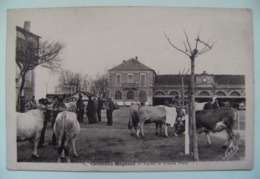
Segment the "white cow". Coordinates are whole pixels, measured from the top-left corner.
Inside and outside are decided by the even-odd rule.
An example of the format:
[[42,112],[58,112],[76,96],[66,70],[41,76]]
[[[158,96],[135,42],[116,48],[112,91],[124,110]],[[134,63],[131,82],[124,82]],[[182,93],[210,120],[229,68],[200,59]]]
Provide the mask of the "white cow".
[[56,136],[58,140],[58,162],[61,162],[61,155],[63,151],[64,150],[67,161],[68,162],[70,162],[70,147],[72,146],[74,154],[74,156],[79,157],[79,156],[76,151],[75,146],[75,140],[76,136],[80,133],[80,125],[77,119],[76,113],[68,111],[64,111],[60,113],[57,116],[53,129]]
[[39,104],[38,109],[31,110],[25,113],[21,113],[17,112],[16,114],[17,126],[17,142],[22,141],[28,140],[33,143],[33,148],[32,157],[37,158],[39,158],[39,154],[38,156],[37,151],[38,144],[41,134],[42,129],[43,127],[44,115],[43,113],[45,109],[45,107],[44,105],[40,105]]
[[144,124],[149,121],[149,122],[158,123],[164,124],[165,128],[165,136],[168,137],[168,126],[169,124],[172,128],[173,127],[178,115],[175,107],[169,107],[161,105],[159,106],[144,106],[140,107],[138,111],[139,119],[138,127],[137,132],[137,137],[139,138],[140,129],[143,137],[144,137],[144,133],[143,128],[144,128]]

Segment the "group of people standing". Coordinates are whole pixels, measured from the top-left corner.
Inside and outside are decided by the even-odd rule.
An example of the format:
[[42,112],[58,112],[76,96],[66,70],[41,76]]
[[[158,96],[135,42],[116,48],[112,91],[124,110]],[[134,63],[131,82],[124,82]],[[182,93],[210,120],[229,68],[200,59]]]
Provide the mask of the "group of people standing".
[[[114,102],[109,98],[105,101],[98,97],[98,99],[90,97],[89,98],[88,103],[86,106],[86,116],[87,114],[89,124],[93,124],[99,122],[97,121],[101,122],[101,111],[104,104],[105,110],[106,108],[107,121],[107,125],[113,125],[113,118],[112,114],[115,108]],[[78,99],[76,104],[77,106],[77,114],[78,120],[79,122],[83,122],[84,114],[84,106],[85,108],[84,102],[82,98],[82,95],[79,95],[79,99]]]

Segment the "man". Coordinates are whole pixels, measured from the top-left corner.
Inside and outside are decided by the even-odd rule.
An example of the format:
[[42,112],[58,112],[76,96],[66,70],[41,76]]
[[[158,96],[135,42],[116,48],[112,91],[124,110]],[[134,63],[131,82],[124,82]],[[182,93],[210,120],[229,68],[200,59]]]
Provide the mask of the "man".
[[110,97],[109,97],[106,104],[106,109],[107,121],[107,125],[112,126],[113,124],[113,116],[112,115],[113,111],[115,108],[114,102],[112,101]]
[[80,93],[79,95],[79,99],[78,99],[76,104],[77,108],[77,118],[79,122],[83,122],[84,108],[84,103],[82,99],[82,95]]
[[[58,114],[59,113],[66,110],[67,109],[63,101],[64,99],[65,98],[55,96],[53,100],[53,112],[52,116],[53,114],[52,129],[56,120],[56,118]],[[51,145],[54,145],[56,148],[56,141],[57,143],[56,137],[54,131],[52,137],[52,142],[48,143]]]
[[89,98],[86,110],[86,114],[88,118],[89,122],[89,124],[94,124],[95,123],[94,118],[94,111],[95,111],[94,107],[95,109],[94,102],[90,96]]
[[[41,134],[38,146],[38,148],[44,147],[45,139],[45,133],[48,121],[49,119],[50,121],[51,115],[51,111],[48,109],[47,109],[44,116],[44,124]],[[47,105],[52,104],[47,100],[49,99],[45,99],[41,102],[43,105]]]
[[103,102],[99,96],[98,99],[98,108],[97,109],[98,121],[101,122],[101,111],[103,106]]
[[97,114],[98,106],[98,100],[97,102],[96,97],[93,98],[94,106],[94,122],[96,123],[98,120]]
[[219,108],[219,106],[218,102],[216,98],[217,98],[215,95],[214,97],[209,99],[208,101],[204,106],[203,110],[210,110]]

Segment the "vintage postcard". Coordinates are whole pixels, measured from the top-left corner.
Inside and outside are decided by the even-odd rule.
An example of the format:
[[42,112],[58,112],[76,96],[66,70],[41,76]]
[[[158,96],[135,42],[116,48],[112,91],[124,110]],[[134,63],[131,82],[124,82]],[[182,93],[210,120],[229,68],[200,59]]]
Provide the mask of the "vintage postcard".
[[6,89],[7,119],[7,167],[11,170],[75,171],[183,171],[206,170],[244,170],[253,168],[253,150],[254,98],[252,11],[247,9],[187,8],[160,7],[75,7],[71,8],[13,9],[8,10],[7,23]]

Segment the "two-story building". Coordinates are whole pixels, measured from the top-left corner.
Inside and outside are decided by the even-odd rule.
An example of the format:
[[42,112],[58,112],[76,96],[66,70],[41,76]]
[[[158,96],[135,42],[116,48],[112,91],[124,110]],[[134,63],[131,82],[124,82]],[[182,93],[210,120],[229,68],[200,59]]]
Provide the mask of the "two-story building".
[[[154,70],[150,68],[138,61],[137,57],[126,61],[115,67],[109,70],[109,94],[114,101],[121,105],[129,105],[132,103],[145,103],[148,105],[157,105],[162,104],[166,105],[170,104],[175,97],[179,96],[187,101],[189,99],[190,87],[190,75],[157,75]],[[206,101],[214,95],[217,96],[220,102],[229,102],[232,104],[245,103],[245,75],[221,75],[207,74],[205,71],[201,74],[195,74],[195,100],[201,102]]]
[[119,65],[109,70],[109,96],[120,105],[124,104],[129,105],[136,102],[143,103],[150,105],[152,105],[153,97],[153,86],[156,74],[154,70],[150,68],[138,61],[137,57],[124,61]]

